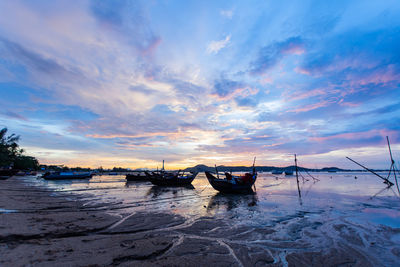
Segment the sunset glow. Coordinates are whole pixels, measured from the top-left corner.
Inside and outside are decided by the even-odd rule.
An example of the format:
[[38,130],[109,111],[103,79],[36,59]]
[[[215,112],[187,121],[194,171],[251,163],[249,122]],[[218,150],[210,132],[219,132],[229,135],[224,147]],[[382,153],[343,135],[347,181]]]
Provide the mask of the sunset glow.
[[373,168],[388,168],[390,164],[386,142],[389,135],[395,159],[400,159],[400,2],[394,1],[160,1],[15,1],[0,1],[0,125],[21,136],[21,147],[44,164],[63,164],[69,166],[102,167],[157,168],[165,159],[167,168],[176,169],[198,165],[251,165],[253,157],[257,155],[257,165],[293,166],[293,154],[299,154],[299,165],[311,168],[334,166],[345,168],[358,168],[344,157],[351,156]]

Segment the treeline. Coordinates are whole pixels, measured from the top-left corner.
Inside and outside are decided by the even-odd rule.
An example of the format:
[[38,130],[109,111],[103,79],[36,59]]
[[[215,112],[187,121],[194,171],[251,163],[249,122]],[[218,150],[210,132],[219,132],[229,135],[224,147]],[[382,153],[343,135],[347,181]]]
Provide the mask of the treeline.
[[10,168],[22,170],[38,170],[39,166],[38,160],[34,157],[24,155],[24,150],[19,147],[18,142],[21,137],[14,134],[7,136],[7,128],[0,129],[0,168],[10,169]]
[[101,173],[106,172],[128,172],[132,170],[130,169],[120,167],[116,167],[105,169],[101,168],[103,167],[95,168],[73,167],[69,167],[62,165],[40,165],[39,168],[40,170],[53,171],[69,171],[82,172],[86,172],[93,171]]
[[[200,164],[190,168],[186,168],[185,171],[200,172],[208,171],[209,172],[215,172],[216,167],[219,172],[248,172],[252,171],[252,166],[223,166],[212,167]],[[285,167],[265,166],[255,166],[257,172],[270,172],[275,170],[278,171],[295,171],[295,166],[294,165]],[[350,170],[342,169],[335,167],[327,167],[320,169],[311,169],[298,166],[298,171],[321,172],[331,172],[352,171]]]

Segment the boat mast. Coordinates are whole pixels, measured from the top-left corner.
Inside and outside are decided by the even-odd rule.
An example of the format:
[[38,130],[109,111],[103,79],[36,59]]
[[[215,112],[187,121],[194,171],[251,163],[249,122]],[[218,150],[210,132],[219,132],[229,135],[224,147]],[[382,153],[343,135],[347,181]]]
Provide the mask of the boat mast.
[[219,178],[219,176],[216,164],[215,163],[215,168],[217,176],[218,180]]
[[256,157],[254,157],[253,164],[253,175],[255,172],[255,165]]

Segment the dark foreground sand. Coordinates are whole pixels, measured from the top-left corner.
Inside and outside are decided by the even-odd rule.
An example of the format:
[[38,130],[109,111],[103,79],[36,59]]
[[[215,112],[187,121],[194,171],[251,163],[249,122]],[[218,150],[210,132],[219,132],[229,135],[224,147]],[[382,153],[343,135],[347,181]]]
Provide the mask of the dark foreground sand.
[[[60,193],[55,194],[45,188],[31,187],[24,184],[17,176],[5,181],[0,181],[0,209],[15,210],[19,212],[0,212],[0,266],[107,266],[111,265],[132,266],[289,266],[396,266],[396,259],[400,259],[400,248],[388,248],[391,234],[398,234],[398,230],[381,228],[380,239],[360,235],[348,225],[335,223],[328,227],[318,223],[305,221],[300,218],[289,223],[284,222],[277,228],[254,228],[243,226],[232,226],[225,220],[204,217],[194,220],[188,220],[180,216],[164,213],[143,212],[124,215],[122,218],[106,214],[108,206],[85,206],[78,196],[68,198]],[[376,256],[380,254],[394,261],[387,262]],[[288,234],[282,235],[281,230]]]

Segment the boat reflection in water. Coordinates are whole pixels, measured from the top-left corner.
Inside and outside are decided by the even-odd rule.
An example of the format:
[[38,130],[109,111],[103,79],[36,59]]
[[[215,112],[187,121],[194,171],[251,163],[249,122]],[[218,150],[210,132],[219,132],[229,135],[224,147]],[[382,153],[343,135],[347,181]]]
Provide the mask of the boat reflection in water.
[[190,191],[195,189],[195,187],[193,185],[189,184],[189,185],[178,187],[169,187],[153,185],[148,191],[146,194],[146,196],[150,196],[153,198],[157,198],[162,195],[172,193],[172,198],[176,198],[185,195],[185,192]]
[[219,192],[211,197],[206,208],[208,213],[219,210],[223,211],[224,210],[229,211],[233,210],[237,208],[246,208],[256,206],[258,201],[257,195],[256,191],[250,194],[242,195],[226,194]]

